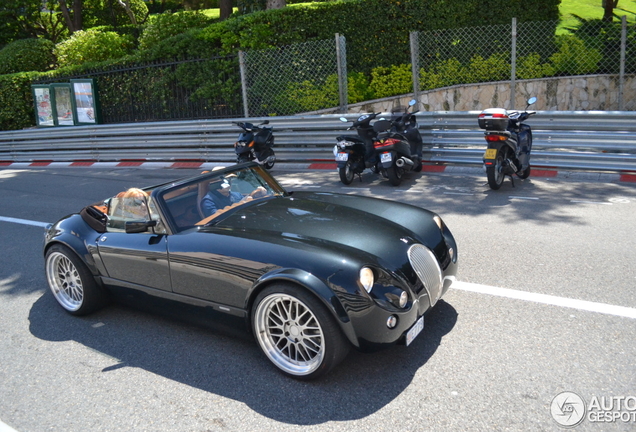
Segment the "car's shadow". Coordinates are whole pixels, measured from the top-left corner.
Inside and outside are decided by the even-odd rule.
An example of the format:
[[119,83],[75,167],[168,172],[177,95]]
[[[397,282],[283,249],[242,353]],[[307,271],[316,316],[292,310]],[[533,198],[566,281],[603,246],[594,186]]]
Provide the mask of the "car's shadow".
[[372,354],[363,354],[353,350],[341,364],[321,379],[309,382],[299,381],[285,377],[268,361],[255,342],[240,323],[195,320],[189,311],[179,311],[172,308],[168,315],[187,313],[190,318],[185,322],[176,320],[164,313],[157,315],[115,304],[87,317],[72,317],[62,310],[48,292],[34,303],[29,316],[31,333],[38,338],[49,341],[74,341],[116,359],[102,373],[121,368],[130,367],[140,368],[174,381],[244,403],[263,416],[289,424],[310,425],[333,421],[343,421],[364,418],[386,406],[402,393],[410,384],[419,369],[425,367],[446,334],[450,332],[457,320],[457,311],[446,302],[440,301],[426,317],[424,330],[409,347],[400,345]]

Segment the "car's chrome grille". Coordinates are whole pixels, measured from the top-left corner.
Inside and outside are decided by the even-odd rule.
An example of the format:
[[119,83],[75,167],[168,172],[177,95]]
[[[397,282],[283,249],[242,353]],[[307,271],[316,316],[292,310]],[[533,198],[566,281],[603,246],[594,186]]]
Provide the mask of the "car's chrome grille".
[[420,244],[415,244],[408,249],[408,258],[413,268],[420,280],[423,284],[429,296],[431,307],[439,300],[441,295],[443,286],[442,281],[442,274],[441,269],[435,256],[431,250]]

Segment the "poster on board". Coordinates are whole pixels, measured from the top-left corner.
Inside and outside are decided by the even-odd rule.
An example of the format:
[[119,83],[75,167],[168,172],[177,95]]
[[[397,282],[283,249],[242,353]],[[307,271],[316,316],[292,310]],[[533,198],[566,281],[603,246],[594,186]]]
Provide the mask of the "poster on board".
[[46,127],[55,126],[53,111],[53,104],[50,87],[47,85],[38,86],[33,84],[32,89],[35,107],[36,125],[39,127]]
[[75,110],[77,117],[76,122],[79,124],[94,124],[98,123],[98,107],[96,101],[95,85],[92,79],[88,79],[86,80],[71,80],[74,98]]
[[70,84],[52,84],[51,87],[53,91],[53,103],[55,110],[55,114],[56,126],[71,126],[75,124],[75,118],[72,101]]

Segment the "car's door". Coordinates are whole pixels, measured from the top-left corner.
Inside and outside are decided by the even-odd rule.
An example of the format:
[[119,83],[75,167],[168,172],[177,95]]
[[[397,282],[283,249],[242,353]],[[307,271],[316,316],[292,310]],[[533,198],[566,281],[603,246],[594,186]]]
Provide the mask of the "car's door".
[[148,204],[147,199],[135,200],[128,197],[112,198],[109,207],[109,219],[107,225],[107,232],[103,233],[98,240],[98,252],[110,279],[109,283],[126,285],[129,283],[166,291],[171,291],[169,266],[167,254],[167,236],[160,220],[157,226],[149,228],[146,232],[136,233],[125,233],[125,226],[126,222],[149,220],[158,220],[158,215],[152,210],[153,206]]
[[259,252],[258,245],[254,240],[242,237],[239,233],[229,229],[215,229],[199,230],[195,228],[169,237],[169,250],[172,286],[175,293],[181,294],[243,309],[248,291],[257,278],[276,267],[267,262],[267,255]]

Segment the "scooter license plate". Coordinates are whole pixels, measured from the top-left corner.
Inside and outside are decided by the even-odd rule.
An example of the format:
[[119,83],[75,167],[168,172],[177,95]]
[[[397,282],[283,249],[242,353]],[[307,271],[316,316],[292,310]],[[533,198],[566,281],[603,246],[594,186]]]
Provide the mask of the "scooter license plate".
[[422,315],[416,322],[408,331],[406,335],[406,346],[410,345],[413,340],[420,334],[424,327],[424,318]]
[[484,159],[496,159],[497,153],[497,149],[487,149],[484,155]]
[[391,162],[392,160],[391,153],[387,152],[388,153],[382,153],[381,156],[381,162],[383,163],[387,162]]
[[336,156],[336,161],[348,161],[348,158],[349,154],[345,152],[338,152]]

